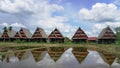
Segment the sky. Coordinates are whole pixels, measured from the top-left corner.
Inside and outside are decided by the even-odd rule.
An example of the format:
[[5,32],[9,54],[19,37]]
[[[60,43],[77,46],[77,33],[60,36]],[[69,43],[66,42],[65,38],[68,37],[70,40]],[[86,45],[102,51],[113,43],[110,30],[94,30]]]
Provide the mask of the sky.
[[1,33],[3,31],[3,27],[7,27],[12,26],[14,30],[19,31],[19,30],[21,27],[29,29],[33,34],[35,30],[38,26],[39,27],[43,28],[48,35],[56,28],[60,29],[59,30],[63,35],[63,36],[71,38],[79,27],[84,30],[85,33],[90,37],[95,36],[97,37],[103,28],[109,26],[114,30],[115,27],[119,27],[120,25],[120,0],[0,0],[0,29]]

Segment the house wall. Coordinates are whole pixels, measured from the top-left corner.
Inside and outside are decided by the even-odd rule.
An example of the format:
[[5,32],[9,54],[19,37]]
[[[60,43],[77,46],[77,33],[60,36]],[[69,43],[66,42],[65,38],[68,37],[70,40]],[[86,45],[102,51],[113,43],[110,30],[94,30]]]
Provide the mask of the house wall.
[[49,42],[54,43],[64,43],[64,38],[49,38],[49,40],[48,38]]
[[73,39],[72,42],[75,43],[86,43],[87,41],[87,39]]
[[103,44],[111,44],[116,42],[116,40],[114,39],[98,39],[98,43]]

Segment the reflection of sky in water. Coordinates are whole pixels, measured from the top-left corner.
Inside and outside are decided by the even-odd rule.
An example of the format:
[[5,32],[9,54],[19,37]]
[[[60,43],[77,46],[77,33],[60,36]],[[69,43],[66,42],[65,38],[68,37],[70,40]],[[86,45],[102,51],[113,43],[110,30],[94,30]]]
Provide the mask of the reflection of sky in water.
[[32,54],[30,52],[26,52],[28,53],[27,56],[24,57],[28,59],[21,60],[23,61],[18,62],[18,59],[11,58],[10,61],[12,61],[8,63],[4,62],[0,62],[0,68],[120,68],[120,65],[115,61],[111,67],[106,63],[104,62],[97,52],[93,51],[89,51],[89,53],[85,60],[80,64],[79,63],[74,56],[71,51],[72,51],[72,48],[71,48],[67,50],[66,50],[59,60],[56,62],[54,62],[54,60],[50,58],[49,54],[48,56],[48,52],[45,56],[44,59],[36,63],[33,58]]

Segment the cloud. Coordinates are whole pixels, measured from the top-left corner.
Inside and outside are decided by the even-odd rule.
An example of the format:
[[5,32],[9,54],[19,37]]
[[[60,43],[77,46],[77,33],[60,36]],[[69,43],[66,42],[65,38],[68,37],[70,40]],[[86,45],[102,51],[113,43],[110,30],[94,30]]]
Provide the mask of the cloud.
[[19,1],[21,0],[1,0],[0,3],[0,10],[8,13],[18,13],[22,11],[32,11],[32,7],[30,7],[28,6],[33,4],[33,2],[29,0]]
[[0,10],[4,12],[11,13],[15,13],[28,12],[35,13],[39,11],[40,13],[43,12],[43,13],[49,11],[47,12],[52,12],[60,10],[63,10],[63,7],[55,4],[49,4],[48,0],[37,0],[39,1],[33,0],[21,0],[23,1],[19,0],[1,0],[0,3]]
[[4,26],[9,27],[9,26],[16,27],[25,27],[23,28],[27,27],[25,26],[20,23],[14,23],[10,24],[6,23],[2,23],[1,25],[0,23],[0,26],[6,27]]
[[16,27],[25,27],[23,28],[27,27],[25,26],[20,23],[14,23],[9,26]]
[[91,23],[92,24],[91,28],[86,31],[86,33],[90,36],[98,36],[101,30],[106,27],[109,26],[113,29],[116,27],[119,27],[120,25],[120,13],[119,15],[120,10],[117,5],[116,5],[113,3],[108,4],[104,3],[97,3],[91,7],[91,9],[84,8],[80,9],[79,14],[80,21],[81,20],[84,22]]
[[1,24],[0,25],[1,26],[8,26],[8,23],[3,23]]
[[79,14],[81,20],[94,22],[99,23],[112,22],[116,22],[120,21],[120,14],[119,13],[120,11],[117,6],[111,3],[112,4],[100,3],[96,3],[95,6],[94,4],[90,10],[85,8],[80,9]]
[[113,3],[118,6],[120,7],[120,0],[115,0]]
[[[73,31],[75,31],[75,26],[74,28],[71,24],[67,23],[69,20],[67,16],[62,15],[63,10],[64,12],[64,7],[60,5],[54,3],[50,3],[50,1],[48,0],[1,0],[0,3],[0,12],[5,12],[3,13],[14,15],[15,18],[13,18],[19,20],[16,22],[20,22],[22,24],[15,23],[11,25],[17,27],[22,27],[20,26],[25,27],[25,25],[27,29],[28,28],[33,32],[35,31],[33,30],[35,27],[39,27],[44,28],[48,35],[55,27],[57,28],[64,34],[62,35],[69,34],[65,36],[71,37],[70,36],[72,35]],[[59,13],[59,15],[56,15],[56,13]],[[58,0],[60,1],[62,0]],[[8,21],[7,23],[9,23]]]

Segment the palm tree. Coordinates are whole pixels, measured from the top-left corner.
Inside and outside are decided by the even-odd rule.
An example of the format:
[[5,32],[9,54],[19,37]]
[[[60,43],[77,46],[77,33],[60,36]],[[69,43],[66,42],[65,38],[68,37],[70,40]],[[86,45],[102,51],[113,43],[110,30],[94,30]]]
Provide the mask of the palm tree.
[[5,33],[7,31],[7,27],[5,27],[3,29]]
[[10,26],[8,28],[10,32],[12,30],[12,26]]
[[[7,27],[6,26],[2,29],[4,30],[3,34],[7,32]],[[4,37],[6,36],[3,35],[4,40],[5,42],[5,38]]]

